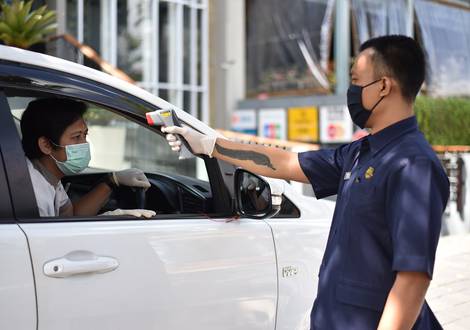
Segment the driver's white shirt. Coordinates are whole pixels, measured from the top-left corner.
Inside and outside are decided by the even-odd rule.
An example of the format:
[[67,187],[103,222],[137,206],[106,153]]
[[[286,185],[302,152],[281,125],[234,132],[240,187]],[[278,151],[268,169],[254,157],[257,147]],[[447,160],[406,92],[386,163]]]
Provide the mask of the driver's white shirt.
[[73,214],[72,204],[61,182],[44,167],[39,161],[35,160],[32,161],[27,158],[27,163],[40,216],[43,217],[50,217],[62,215],[72,216]]

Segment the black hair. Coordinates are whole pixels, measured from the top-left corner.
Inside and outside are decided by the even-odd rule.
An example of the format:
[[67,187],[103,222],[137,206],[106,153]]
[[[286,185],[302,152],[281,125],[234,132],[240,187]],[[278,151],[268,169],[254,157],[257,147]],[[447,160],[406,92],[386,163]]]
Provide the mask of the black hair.
[[56,98],[42,98],[30,102],[23,113],[21,120],[22,143],[25,154],[30,159],[37,159],[44,155],[41,151],[38,145],[38,138],[45,137],[59,146],[59,141],[66,128],[78,120],[82,118],[88,106],[82,102],[73,100]]
[[372,62],[374,66],[375,75],[389,75],[398,82],[402,96],[407,100],[412,102],[416,97],[425,79],[425,59],[423,51],[419,44],[413,39],[409,37],[401,35],[389,35],[371,39],[363,43],[360,48],[361,51],[371,48],[375,51],[372,57]]

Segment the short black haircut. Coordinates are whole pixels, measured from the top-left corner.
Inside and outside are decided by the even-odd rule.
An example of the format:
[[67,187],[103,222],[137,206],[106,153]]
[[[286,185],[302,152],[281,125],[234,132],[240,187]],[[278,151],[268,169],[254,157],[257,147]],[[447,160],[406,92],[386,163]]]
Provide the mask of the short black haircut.
[[44,155],[41,151],[38,145],[38,139],[43,136],[58,145],[60,138],[68,126],[82,118],[88,106],[83,102],[68,99],[54,98],[42,98],[30,102],[23,113],[21,120],[22,143],[25,154],[30,159],[38,159]]
[[423,51],[419,44],[413,39],[409,37],[401,35],[389,35],[371,39],[363,43],[360,48],[361,51],[371,48],[375,51],[371,58],[376,76],[385,75],[389,75],[398,82],[402,96],[407,100],[412,102],[416,97],[425,79],[425,59]]

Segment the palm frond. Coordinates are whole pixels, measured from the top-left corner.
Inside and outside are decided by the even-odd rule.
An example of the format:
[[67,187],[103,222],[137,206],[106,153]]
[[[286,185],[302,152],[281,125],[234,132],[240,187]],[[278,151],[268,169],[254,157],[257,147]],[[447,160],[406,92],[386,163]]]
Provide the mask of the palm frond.
[[33,0],[27,1],[13,0],[10,5],[0,0],[1,13],[0,14],[0,38],[5,44],[22,48],[28,48],[34,44],[46,41],[49,34],[55,32],[57,26],[56,21],[56,12],[48,9],[46,5],[32,11],[32,6]]

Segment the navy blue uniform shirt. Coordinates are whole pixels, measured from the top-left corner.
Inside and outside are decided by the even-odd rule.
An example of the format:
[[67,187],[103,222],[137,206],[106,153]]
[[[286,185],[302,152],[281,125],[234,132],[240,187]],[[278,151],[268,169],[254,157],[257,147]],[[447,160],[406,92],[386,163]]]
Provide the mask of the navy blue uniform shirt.
[[[449,181],[438,158],[418,128],[416,118],[412,117],[394,124],[374,134],[333,150],[323,150],[299,153],[299,161],[302,169],[312,185],[317,199],[337,194],[337,201],[327,245],[319,273],[318,293],[311,314],[311,328],[318,330],[353,329],[364,330],[377,328],[390,290],[399,271],[423,272],[432,278],[436,250],[440,233],[442,215],[449,196]],[[429,307],[425,303],[413,329],[442,329]]]

